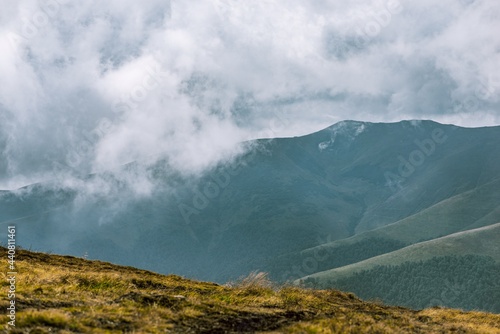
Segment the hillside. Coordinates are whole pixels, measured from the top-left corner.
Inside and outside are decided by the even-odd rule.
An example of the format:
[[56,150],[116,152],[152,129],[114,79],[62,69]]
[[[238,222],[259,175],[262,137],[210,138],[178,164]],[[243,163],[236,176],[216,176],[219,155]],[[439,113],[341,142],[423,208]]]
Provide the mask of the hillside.
[[[172,275],[165,276],[138,269],[67,256],[50,255],[18,249],[16,260],[17,271],[16,300],[16,328],[8,333],[57,333],[80,332],[107,333],[137,332],[150,333],[170,332],[181,333],[235,333],[240,332],[307,333],[352,333],[367,332],[390,333],[438,333],[449,332],[472,333],[500,333],[500,315],[436,308],[417,311],[362,301],[353,295],[333,290],[309,290],[288,286],[279,287],[271,285],[263,275],[256,274],[229,286],[190,280]],[[1,307],[5,309],[9,305],[5,298],[1,300]],[[5,325],[8,319],[4,313],[2,320]],[[3,287],[9,283],[4,280]]]
[[[448,291],[457,294],[452,303],[456,307],[482,309],[500,313],[500,286],[497,281],[500,274],[500,222],[493,225],[457,233],[425,242],[421,242],[404,248],[349,265],[317,273],[303,278],[310,285],[321,287],[341,287],[357,293],[364,297],[380,298],[388,302],[402,304],[415,307],[422,307],[426,304],[418,304],[427,299],[430,303],[437,294]],[[400,300],[390,295],[397,286],[401,288],[400,294],[406,290],[401,285],[402,283],[412,290],[412,294],[420,296],[419,300]],[[380,286],[373,284],[368,288],[367,282],[378,282],[384,278],[386,282],[394,280],[385,290]],[[414,278],[420,278],[419,282],[412,282],[410,278],[405,281],[402,277],[410,273]],[[456,288],[449,288],[452,284]],[[459,292],[464,295],[458,296]]]
[[[500,178],[481,186],[454,196],[399,221],[373,230],[357,234],[351,237],[324,243],[318,246],[271,259],[262,269],[269,271],[272,277],[279,280],[284,278],[279,276],[282,271],[298,265],[303,276],[340,267],[354,263],[424,241],[430,240],[455,233],[493,224],[497,222],[500,218]],[[314,258],[314,268],[306,265]],[[289,279],[299,278],[296,273],[287,277]],[[483,235],[477,234],[478,239]]]

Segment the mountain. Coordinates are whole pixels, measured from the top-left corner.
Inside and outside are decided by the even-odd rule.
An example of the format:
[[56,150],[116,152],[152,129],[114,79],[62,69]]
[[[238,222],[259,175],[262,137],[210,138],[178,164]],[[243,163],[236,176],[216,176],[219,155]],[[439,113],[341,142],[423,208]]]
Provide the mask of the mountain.
[[[69,186],[64,179],[0,193],[0,219],[3,225],[16,224],[18,228],[17,243],[28,248],[99,259],[166,273],[174,273],[197,279],[224,282],[256,270],[268,270],[274,279],[282,281],[292,280],[318,272],[354,263],[426,240],[497,223],[500,219],[498,183],[500,179],[500,127],[465,128],[428,121],[404,121],[396,123],[376,123],[344,121],[312,134],[300,137],[265,139],[242,143],[245,153],[230,161],[223,162],[199,175],[191,175],[172,169],[167,158],[153,163],[134,162],[115,170],[82,177]],[[149,191],[143,191],[142,181],[151,186]],[[320,251],[326,249],[334,250],[327,256]]]
[[[414,244],[405,248],[342,267],[316,273],[300,279],[311,286],[320,287],[336,287],[352,291],[365,298],[379,298],[386,302],[420,308],[429,306],[433,303],[444,303],[467,309],[481,309],[500,314],[500,283],[498,279],[500,275],[500,222],[493,225],[457,233],[427,241]],[[444,296],[445,301],[440,300],[438,296]],[[411,298],[405,297],[405,294],[411,295]],[[411,276],[403,279],[406,275]]]
[[[417,311],[360,300],[355,295],[333,290],[307,290],[290,286],[273,286],[260,272],[228,285],[222,285],[186,279],[175,275],[166,276],[139,269],[67,256],[50,255],[17,249],[15,256],[18,273],[16,277],[15,316],[15,327],[3,328],[1,333],[121,333],[125,332],[152,333],[172,332],[177,333],[313,333],[317,332],[328,333],[436,333],[443,332],[476,333],[499,333],[500,316],[481,312],[465,312],[453,309],[435,308]],[[2,298],[0,304],[3,309],[11,307],[7,298]],[[4,325],[13,320],[4,313],[2,318]],[[7,249],[1,247],[1,253],[7,253]]]
[[394,223],[369,231],[360,233],[348,238],[325,243],[315,247],[297,252],[289,253],[269,260],[263,269],[269,272],[273,278],[279,280],[279,276],[285,270],[293,267],[298,268],[289,278],[303,276],[316,272],[340,267],[392,251],[426,240],[430,240],[457,232],[493,224],[499,220],[500,212],[500,179],[498,179],[440,202],[415,214]]

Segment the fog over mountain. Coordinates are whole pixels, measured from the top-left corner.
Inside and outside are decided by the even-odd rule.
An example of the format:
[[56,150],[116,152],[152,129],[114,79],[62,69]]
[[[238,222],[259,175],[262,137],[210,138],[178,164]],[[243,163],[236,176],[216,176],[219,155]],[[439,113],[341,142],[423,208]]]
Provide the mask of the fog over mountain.
[[[116,167],[129,162],[168,157],[175,167],[193,174],[238,154],[237,144],[245,139],[305,135],[345,119],[368,121],[396,121],[404,119],[429,119],[464,126],[498,125],[500,81],[497,74],[500,45],[498,36],[500,7],[494,0],[432,1],[355,1],[351,2],[289,1],[278,0],[253,3],[220,0],[202,1],[87,1],[83,2],[22,0],[18,2],[3,1],[0,16],[0,189],[13,189],[59,175],[85,174]],[[148,185],[139,183],[137,192],[148,192]]]
[[[248,152],[230,163],[222,163],[198,176],[186,176],[176,170],[166,158],[151,165],[135,161],[118,169],[84,177],[64,188],[59,181],[36,184],[16,190],[0,192],[1,222],[18,224],[18,241],[26,247],[100,259],[203,279],[223,282],[257,269],[269,271],[274,279],[281,281],[293,280],[312,273],[352,263],[420,242],[471,229],[498,223],[500,216],[498,184],[500,180],[500,127],[465,128],[428,121],[406,121],[394,123],[376,123],[344,121],[307,136],[255,141],[242,144],[242,151]],[[310,248],[321,245],[331,247],[333,256],[326,259]],[[152,186],[148,192],[137,192],[145,178]]]

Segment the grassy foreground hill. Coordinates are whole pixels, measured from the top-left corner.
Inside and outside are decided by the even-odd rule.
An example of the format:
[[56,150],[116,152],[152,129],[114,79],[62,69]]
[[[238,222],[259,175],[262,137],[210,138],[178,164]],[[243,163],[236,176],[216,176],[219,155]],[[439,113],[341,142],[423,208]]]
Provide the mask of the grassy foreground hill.
[[[439,308],[432,308],[419,311],[362,301],[353,295],[333,290],[310,290],[289,286],[273,286],[263,274],[254,274],[233,284],[223,285],[194,281],[171,275],[166,276],[143,270],[67,256],[61,256],[18,250],[16,256],[16,301],[17,311],[15,328],[5,328],[8,320],[6,314],[1,316],[3,332],[20,333],[69,333],[73,332],[114,333],[130,332],[141,333],[169,332],[182,333],[238,333],[244,332],[295,333],[479,333],[500,333],[500,315]],[[6,311],[9,302],[4,297],[0,303],[0,307]],[[8,290],[9,282],[3,277],[3,291]],[[6,255],[6,249],[2,247],[2,253]]]

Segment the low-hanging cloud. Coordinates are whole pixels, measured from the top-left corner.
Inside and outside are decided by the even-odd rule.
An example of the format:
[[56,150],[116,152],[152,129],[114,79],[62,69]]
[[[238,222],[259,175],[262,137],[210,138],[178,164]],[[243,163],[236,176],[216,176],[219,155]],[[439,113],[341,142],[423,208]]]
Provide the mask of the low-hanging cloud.
[[[13,188],[62,175],[83,174],[111,169],[129,162],[165,158],[177,169],[195,173],[242,152],[238,143],[247,139],[305,134],[344,119],[368,121],[390,121],[427,118],[467,126],[499,124],[500,86],[497,68],[500,61],[500,5],[494,0],[400,1],[396,0],[340,2],[267,0],[257,2],[220,0],[200,1],[85,1],[51,0],[3,2],[0,17],[0,188]],[[146,177],[136,188],[148,194],[150,186]]]

